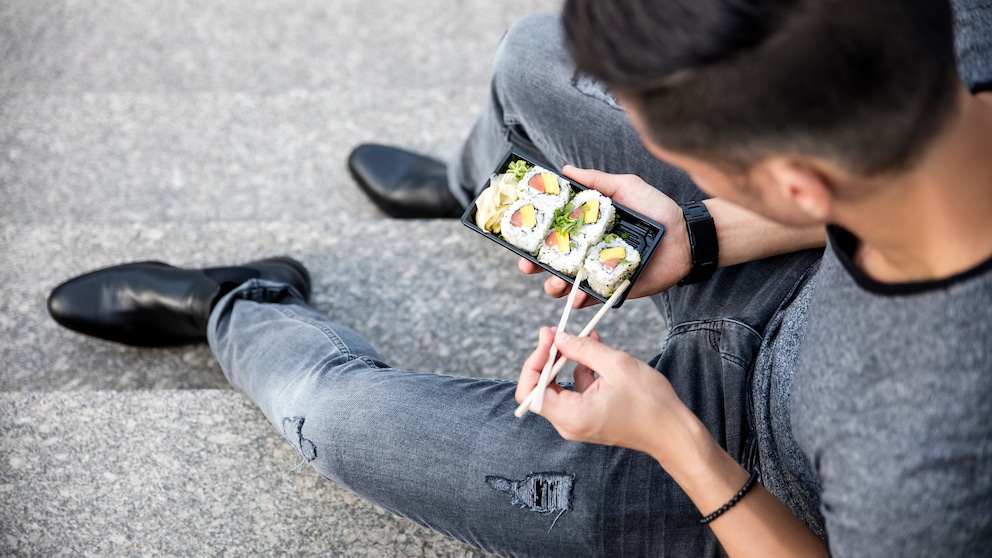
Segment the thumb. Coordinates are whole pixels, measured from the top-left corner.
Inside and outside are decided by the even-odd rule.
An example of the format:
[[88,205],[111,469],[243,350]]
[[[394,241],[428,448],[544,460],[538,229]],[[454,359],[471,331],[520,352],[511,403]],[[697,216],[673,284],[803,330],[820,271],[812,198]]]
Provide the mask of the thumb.
[[581,169],[567,164],[562,170],[562,174],[575,181],[585,186],[596,190],[609,197],[613,197],[622,182],[619,178],[620,175],[615,175],[592,169]]

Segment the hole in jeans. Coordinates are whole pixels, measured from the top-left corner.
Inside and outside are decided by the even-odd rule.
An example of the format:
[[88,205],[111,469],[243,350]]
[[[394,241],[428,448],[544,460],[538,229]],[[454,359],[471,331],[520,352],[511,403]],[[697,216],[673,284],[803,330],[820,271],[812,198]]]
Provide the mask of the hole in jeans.
[[571,509],[573,488],[575,476],[571,474],[548,472],[531,473],[519,481],[497,476],[485,476],[485,481],[492,489],[511,495],[511,504],[519,506],[530,511],[545,514],[558,513],[555,522],[567,511]]

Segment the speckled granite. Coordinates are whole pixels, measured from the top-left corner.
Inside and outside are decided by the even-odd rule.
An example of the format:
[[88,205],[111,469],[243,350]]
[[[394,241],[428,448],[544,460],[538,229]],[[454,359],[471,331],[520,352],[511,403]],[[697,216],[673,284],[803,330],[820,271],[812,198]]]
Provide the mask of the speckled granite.
[[[60,281],[98,267],[139,259],[159,259],[187,267],[237,263],[276,253],[296,256],[313,271],[315,307],[370,337],[387,360],[411,369],[512,379],[534,342],[538,326],[556,323],[562,305],[541,294],[541,278],[520,276],[513,255],[452,221],[386,221],[348,177],[344,161],[353,146],[364,141],[387,142],[443,157],[467,134],[485,99],[493,51],[507,26],[528,13],[557,10],[561,0],[456,1],[338,0],[177,1],[135,0],[4,0],[0,5],[0,278],[5,291],[0,300],[0,556],[289,556],[464,557],[482,553],[396,518],[324,481],[308,468],[295,472],[296,454],[248,401],[230,390],[206,345],[166,349],[135,349],[86,338],[60,328],[46,316],[45,296]],[[659,350],[665,327],[649,301],[631,301],[600,324],[605,340],[645,359]],[[580,326],[592,312],[572,314]]]
[[116,92],[70,95],[7,94],[0,86],[0,181],[4,202],[0,206],[0,222],[6,224],[79,222],[99,224],[120,223],[255,221],[352,221],[383,217],[352,181],[346,168],[346,158],[355,145],[367,141],[392,143],[441,157],[451,154],[480,111],[487,91],[483,85],[441,88],[368,90],[343,88],[334,91],[142,93]]
[[194,0],[155,1],[151,0],[6,0],[0,4],[0,49],[4,62],[0,67],[0,88],[6,91],[44,92],[173,91],[273,91],[329,89],[346,85],[369,88],[369,92],[392,87],[412,88],[487,83],[492,52],[506,27],[524,15],[539,11],[556,11],[561,0],[503,0],[499,2],[423,0],[414,4],[400,0],[270,0],[198,2]]
[[322,479],[308,467],[294,471],[298,458],[294,450],[247,400],[234,392],[217,390],[167,391],[139,392],[0,393],[0,556],[295,556],[466,557],[487,555],[385,512]]

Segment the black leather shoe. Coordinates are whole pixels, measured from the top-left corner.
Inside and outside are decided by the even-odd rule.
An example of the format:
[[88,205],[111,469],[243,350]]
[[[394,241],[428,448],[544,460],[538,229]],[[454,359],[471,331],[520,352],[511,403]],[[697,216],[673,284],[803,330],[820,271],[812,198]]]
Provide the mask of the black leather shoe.
[[449,190],[445,164],[434,159],[397,148],[372,144],[362,144],[350,154],[348,161],[349,170],[360,187],[382,211],[394,218],[456,218],[461,216],[464,209]]
[[171,346],[205,342],[208,319],[213,306],[221,296],[251,278],[260,278],[289,284],[297,288],[306,300],[310,297],[311,285],[309,274],[302,264],[289,258],[280,257],[256,261],[240,266],[220,267],[197,270],[180,269],[160,262],[142,262],[120,265],[91,272],[67,281],[54,289],[48,300],[49,313],[57,323],[74,331],[107,340],[134,346],[151,347]]

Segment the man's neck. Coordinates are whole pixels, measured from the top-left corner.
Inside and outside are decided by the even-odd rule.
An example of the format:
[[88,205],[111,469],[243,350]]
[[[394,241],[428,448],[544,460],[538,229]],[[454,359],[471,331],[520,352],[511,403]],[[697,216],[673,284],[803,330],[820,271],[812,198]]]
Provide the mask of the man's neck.
[[847,207],[838,222],[861,240],[853,260],[867,275],[879,281],[893,283],[942,279],[965,271],[992,257],[992,94],[974,96],[963,93],[958,113],[936,140],[920,164],[911,171],[872,189],[872,193]]

